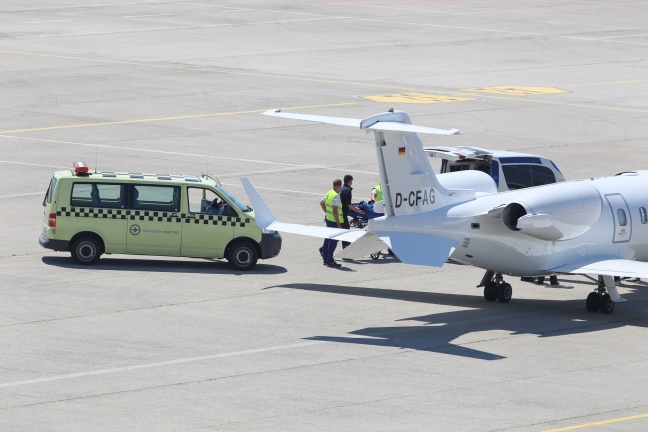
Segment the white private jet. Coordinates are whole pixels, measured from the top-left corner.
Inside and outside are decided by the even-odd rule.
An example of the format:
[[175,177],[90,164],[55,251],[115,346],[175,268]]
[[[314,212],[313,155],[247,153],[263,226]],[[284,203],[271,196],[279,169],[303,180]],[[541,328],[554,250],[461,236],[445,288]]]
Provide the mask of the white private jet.
[[512,286],[504,281],[503,275],[528,276],[556,274],[591,274],[600,276],[598,287],[587,296],[586,309],[591,312],[612,313],[616,302],[626,301],[619,295],[613,277],[648,277],[648,200],[644,190],[648,180],[648,171],[627,172],[611,177],[558,183],[499,193],[493,180],[488,174],[474,170],[435,175],[417,133],[449,135],[460,133],[457,129],[443,130],[412,125],[407,112],[391,110],[362,120],[267,111],[264,115],[354,127],[374,132],[376,148],[383,191],[385,216],[370,220],[365,232],[278,222],[247,179],[241,179],[255,211],[257,224],[265,229],[352,242],[350,246],[338,252],[338,258],[359,258],[386,247],[390,248],[403,263],[441,267],[449,258],[488,270],[482,281],[486,301],[509,302],[512,295]]

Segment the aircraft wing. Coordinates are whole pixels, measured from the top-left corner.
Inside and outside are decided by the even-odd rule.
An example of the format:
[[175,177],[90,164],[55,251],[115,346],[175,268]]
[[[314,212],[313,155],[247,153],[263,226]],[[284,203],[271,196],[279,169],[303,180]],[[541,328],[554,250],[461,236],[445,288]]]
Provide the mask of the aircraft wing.
[[345,126],[349,126],[367,130],[371,130],[421,133],[443,135],[452,135],[459,134],[460,130],[454,129],[446,130],[419,126],[396,122],[383,121],[373,122],[360,119],[336,117],[322,116],[292,113],[285,113],[278,110],[270,110],[263,113],[263,115],[293,119]]
[[610,260],[588,261],[582,261],[577,263],[565,265],[547,270],[549,271],[559,273],[584,274],[592,274],[608,276],[633,277],[637,277],[644,278],[648,277],[648,262],[619,259],[608,259]]

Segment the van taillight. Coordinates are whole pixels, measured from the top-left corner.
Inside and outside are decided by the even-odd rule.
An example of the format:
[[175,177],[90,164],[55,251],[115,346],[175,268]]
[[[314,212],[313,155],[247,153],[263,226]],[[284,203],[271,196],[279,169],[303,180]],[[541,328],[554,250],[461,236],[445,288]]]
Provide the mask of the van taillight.
[[51,227],[56,227],[56,213],[50,213],[48,219],[48,226]]

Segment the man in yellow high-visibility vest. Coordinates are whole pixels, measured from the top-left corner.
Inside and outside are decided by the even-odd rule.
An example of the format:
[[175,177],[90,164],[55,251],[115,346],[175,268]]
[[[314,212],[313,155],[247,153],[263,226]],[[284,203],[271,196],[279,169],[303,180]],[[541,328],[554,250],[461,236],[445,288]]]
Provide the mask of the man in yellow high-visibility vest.
[[371,194],[371,200],[375,202],[381,201],[383,200],[381,184],[378,184],[372,189]]
[[[326,226],[333,228],[342,228],[343,216],[340,199],[339,192],[342,186],[342,182],[339,178],[333,181],[333,189],[328,192],[320,204],[326,216],[325,218]],[[337,268],[341,267],[341,264],[334,262],[333,255],[338,242],[337,240],[325,239],[320,251],[323,257],[325,266],[333,268]]]

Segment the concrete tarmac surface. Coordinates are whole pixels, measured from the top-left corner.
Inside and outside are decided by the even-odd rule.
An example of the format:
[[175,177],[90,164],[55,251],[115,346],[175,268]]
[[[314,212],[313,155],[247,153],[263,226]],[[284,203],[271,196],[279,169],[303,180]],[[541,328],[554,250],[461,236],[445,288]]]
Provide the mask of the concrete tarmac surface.
[[507,279],[513,286],[513,300],[507,304],[485,302],[478,287],[483,270],[455,263],[436,268],[403,265],[390,257],[345,262],[340,270],[323,267],[318,251],[320,240],[285,234],[282,253],[247,273],[232,272],[225,261],[107,255],[94,267],[77,266],[68,255],[43,249],[37,244],[43,221],[42,200],[53,172],[83,160],[98,170],[187,174],[213,173],[242,200],[247,200],[238,178],[247,175],[280,221],[323,225],[319,202],[335,178],[354,175],[354,197],[367,199],[378,178],[372,135],[359,130],[260,116],[273,107],[292,112],[362,118],[393,108],[408,111],[416,125],[461,130],[464,135],[421,137],[425,144],[467,145],[540,154],[553,158],[569,180],[648,168],[648,1],[530,1],[212,0],[2,0],[0,10],[0,431],[633,431],[648,430],[648,281],[624,281],[619,292],[629,300],[609,315],[586,313],[585,297],[596,285],[581,276],[561,276],[559,288]]

